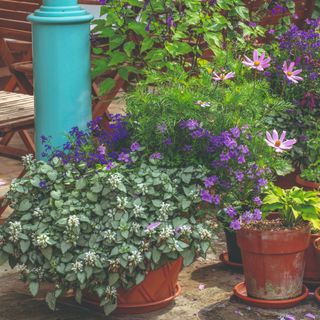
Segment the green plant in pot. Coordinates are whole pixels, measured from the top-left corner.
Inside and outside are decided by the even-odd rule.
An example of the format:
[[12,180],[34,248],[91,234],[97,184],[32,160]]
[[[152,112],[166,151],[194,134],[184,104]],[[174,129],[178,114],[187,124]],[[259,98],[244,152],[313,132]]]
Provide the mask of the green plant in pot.
[[296,177],[296,180],[299,186],[300,186],[307,190],[313,190],[320,189],[320,159],[314,163],[311,164],[301,172],[301,174]]
[[[9,261],[11,267],[19,267],[23,281],[27,281],[31,294],[36,295],[42,283],[49,282],[53,284],[52,292],[47,292],[46,301],[51,309],[55,308],[56,300],[70,290],[74,291],[76,300],[80,303],[83,295],[101,305],[107,315],[117,308],[117,300],[121,311],[130,311],[138,306],[141,313],[164,306],[172,300],[179,291],[177,279],[182,266],[191,264],[197,257],[205,255],[212,242],[214,232],[209,214],[199,209],[201,185],[207,170],[201,166],[169,168],[159,155],[144,158],[144,152],[138,143],[132,144],[128,153],[119,152],[115,160],[109,157],[112,142],[119,140],[124,128],[118,123],[113,127],[114,135],[110,138],[108,131],[100,132],[95,123],[90,125],[89,133],[74,128],[70,134],[70,141],[65,144],[63,150],[56,150],[48,162],[33,160],[29,157],[25,157],[26,176],[13,182],[6,199],[14,210],[4,225],[0,226],[0,262]],[[148,290],[152,301],[144,300],[140,290]]]
[[243,224],[241,229],[237,233],[238,242],[242,253],[246,287],[249,296],[259,299],[266,300],[289,300],[301,295],[303,288],[303,277],[305,265],[305,254],[310,242],[310,227],[319,228],[320,224],[320,193],[311,191],[305,191],[296,187],[287,190],[271,185],[266,192],[262,207],[265,217],[262,221],[248,224]]

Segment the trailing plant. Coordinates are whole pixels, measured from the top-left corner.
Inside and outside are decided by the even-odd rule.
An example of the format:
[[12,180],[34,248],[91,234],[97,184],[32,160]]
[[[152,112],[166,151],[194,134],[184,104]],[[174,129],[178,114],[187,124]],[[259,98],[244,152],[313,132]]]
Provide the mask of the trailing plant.
[[315,191],[305,191],[302,189],[295,187],[294,188],[285,190],[270,184],[270,187],[266,190],[266,195],[263,201],[262,211],[267,215],[274,212],[278,213],[284,226],[291,228],[298,226],[302,221],[309,221],[314,229],[319,229],[320,225],[320,193]]
[[300,175],[304,180],[313,182],[320,183],[320,158],[317,162],[310,164],[307,168],[302,171]]
[[205,256],[214,236],[211,219],[207,212],[198,208],[201,201],[199,193],[201,184],[207,170],[200,166],[190,166],[167,169],[161,161],[154,160],[143,162],[130,168],[122,163],[116,163],[112,169],[105,166],[88,167],[84,161],[64,163],[61,158],[55,157],[49,162],[37,161],[28,156],[23,159],[27,174],[22,178],[13,181],[6,199],[14,210],[4,225],[0,227],[0,264],[8,260],[12,268],[16,267],[21,271],[22,279],[28,283],[30,292],[35,296],[41,283],[48,282],[55,284],[52,291],[47,293],[46,300],[51,309],[55,309],[56,300],[70,289],[74,290],[76,299],[80,304],[83,291],[90,291],[98,296],[106,314],[110,313],[117,307],[117,288],[128,289],[142,282],[149,271],[156,269],[170,261],[183,256],[184,265],[189,265],[199,256]]

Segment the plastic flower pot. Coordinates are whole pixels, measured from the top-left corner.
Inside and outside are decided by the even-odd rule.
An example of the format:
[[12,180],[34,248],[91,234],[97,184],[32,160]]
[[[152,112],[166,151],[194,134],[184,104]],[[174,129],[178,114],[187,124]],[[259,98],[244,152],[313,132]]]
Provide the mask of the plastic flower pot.
[[242,229],[237,232],[237,241],[241,249],[246,287],[248,296],[259,299],[270,300],[283,300],[295,298],[302,294],[303,286],[303,277],[305,265],[305,254],[310,242],[310,227],[307,225],[299,229],[295,229],[273,230],[269,231],[250,229]]
[[231,263],[242,264],[241,250],[237,243],[236,232],[232,231],[228,229],[225,229],[224,232],[225,232],[226,242],[228,254],[228,258]]
[[308,248],[306,252],[306,263],[304,275],[304,282],[307,283],[316,283],[320,284],[320,265],[318,264],[317,257],[317,252],[314,243],[316,239],[320,237],[320,234],[311,234],[311,240]]
[[[122,313],[133,314],[146,313],[164,308],[165,307],[170,304],[181,291],[181,289],[177,282],[178,282],[178,277],[183,265],[183,259],[181,257],[175,261],[168,263],[156,270],[149,272],[142,283],[128,290],[118,289],[118,306],[115,313]],[[100,304],[98,297],[93,294],[85,293],[84,302],[91,304],[98,307]]]
[[320,189],[320,183],[316,183],[316,182],[309,181],[302,179],[300,175],[297,175],[296,178],[296,182],[298,186],[303,188],[304,190],[309,191],[313,190]]

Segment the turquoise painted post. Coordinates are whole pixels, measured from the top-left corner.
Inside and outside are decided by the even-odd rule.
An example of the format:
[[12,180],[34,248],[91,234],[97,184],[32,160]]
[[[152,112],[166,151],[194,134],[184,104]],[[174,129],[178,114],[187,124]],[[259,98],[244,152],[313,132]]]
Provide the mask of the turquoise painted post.
[[90,55],[90,22],[93,16],[79,6],[76,0],[43,0],[43,4],[40,9],[28,16],[28,20],[32,22],[34,87],[35,97],[35,128],[36,158],[44,159],[44,147],[41,142],[41,136],[51,136],[51,142],[54,147],[61,146],[66,140],[66,134],[72,127],[77,126],[84,129],[92,117],[91,100]]

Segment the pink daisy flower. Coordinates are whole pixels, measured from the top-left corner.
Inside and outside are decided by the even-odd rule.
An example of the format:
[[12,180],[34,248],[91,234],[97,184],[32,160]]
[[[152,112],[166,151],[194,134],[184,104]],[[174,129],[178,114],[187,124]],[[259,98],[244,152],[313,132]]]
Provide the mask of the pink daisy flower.
[[293,145],[297,142],[296,139],[285,140],[286,132],[287,131],[283,131],[280,137],[280,139],[278,133],[276,130],[273,130],[272,132],[272,136],[267,130],[266,134],[266,138],[265,140],[267,144],[271,147],[275,148],[275,151],[280,153],[284,151],[284,150],[288,150],[292,149]]
[[303,79],[302,77],[296,76],[302,72],[302,69],[300,69],[293,71],[295,64],[294,62],[291,62],[289,66],[288,65],[286,60],[283,65],[283,71],[285,74],[288,80],[294,83],[298,83],[298,81],[302,81]]
[[264,71],[264,69],[268,68],[270,65],[271,57],[265,58],[265,52],[263,52],[259,57],[259,54],[257,50],[254,50],[253,53],[253,60],[250,59],[246,56],[244,56],[246,60],[242,62],[245,65],[252,69],[255,69],[259,71]]
[[235,72],[230,72],[226,74],[223,73],[219,74],[215,73],[217,72],[213,72],[213,75],[212,80],[217,81],[224,81],[235,77]]

